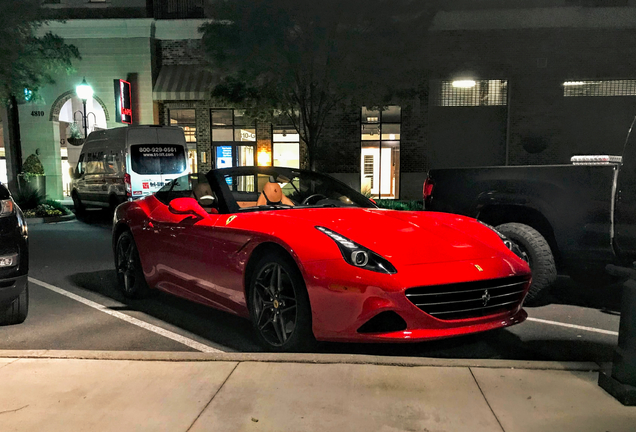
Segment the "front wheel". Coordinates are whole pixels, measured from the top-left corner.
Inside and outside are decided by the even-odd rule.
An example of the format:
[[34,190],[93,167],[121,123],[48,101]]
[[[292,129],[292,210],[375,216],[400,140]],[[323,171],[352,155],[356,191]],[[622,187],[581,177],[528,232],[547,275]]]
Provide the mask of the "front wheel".
[[132,234],[128,230],[119,236],[115,250],[115,259],[117,275],[120,288],[125,296],[131,298],[142,298],[147,297],[150,293],[150,289],[147,284],[143,273],[139,256]]
[[545,238],[535,229],[527,225],[519,223],[506,223],[496,227],[497,231],[504,235],[519,246],[522,252],[526,252],[528,259],[528,263],[532,271],[532,283],[526,298],[530,303],[539,297],[540,293],[548,288],[556,281],[557,273],[553,255],[549,245]]
[[305,285],[301,275],[294,263],[289,258],[277,253],[265,256],[258,261],[251,279],[248,295],[248,302],[253,326],[260,342],[270,351],[305,351],[310,348],[314,340],[311,328],[311,310]]
[[4,310],[0,311],[0,325],[9,325],[20,324],[27,319],[29,302],[28,283],[27,285],[17,298],[12,301]]

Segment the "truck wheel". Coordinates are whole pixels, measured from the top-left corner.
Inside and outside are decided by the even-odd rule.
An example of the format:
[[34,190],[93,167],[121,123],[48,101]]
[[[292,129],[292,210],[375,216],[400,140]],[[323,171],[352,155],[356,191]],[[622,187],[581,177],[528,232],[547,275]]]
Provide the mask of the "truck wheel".
[[501,233],[517,244],[528,257],[530,267],[532,271],[532,282],[526,300],[530,302],[537,299],[540,293],[551,286],[555,282],[557,274],[553,254],[545,238],[535,229],[527,225],[519,223],[506,223],[495,227]]

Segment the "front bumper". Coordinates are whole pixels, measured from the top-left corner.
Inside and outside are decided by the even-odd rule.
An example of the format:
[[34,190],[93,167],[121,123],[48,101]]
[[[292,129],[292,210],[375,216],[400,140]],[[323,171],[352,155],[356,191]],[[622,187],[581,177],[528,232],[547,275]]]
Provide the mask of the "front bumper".
[[[497,257],[478,260],[412,265],[399,269],[397,274],[391,275],[376,273],[352,267],[341,260],[318,261],[305,264],[303,269],[312,308],[312,325],[315,339],[346,342],[415,342],[469,334],[505,327],[523,322],[528,314],[521,308],[522,300],[505,310],[478,317],[448,320],[438,319],[424,312],[406,297],[405,291],[410,288],[422,286],[433,286],[470,281],[496,279],[529,274],[528,269],[518,262]],[[379,314],[387,310],[399,315],[406,324],[404,329],[398,331],[360,332],[360,328]],[[521,299],[525,297],[529,284],[529,279]]]
[[7,305],[12,303],[26,288],[28,284],[28,275],[16,276],[18,277],[0,279],[0,305]]

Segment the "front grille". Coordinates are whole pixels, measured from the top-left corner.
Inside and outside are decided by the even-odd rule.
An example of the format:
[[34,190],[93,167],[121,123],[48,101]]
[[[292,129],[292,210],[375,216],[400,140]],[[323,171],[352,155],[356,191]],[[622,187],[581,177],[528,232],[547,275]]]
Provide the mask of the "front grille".
[[421,310],[441,320],[450,320],[481,317],[512,310],[517,307],[522,300],[525,287],[529,280],[528,276],[514,276],[505,278],[440,285],[411,288],[405,291],[407,298]]

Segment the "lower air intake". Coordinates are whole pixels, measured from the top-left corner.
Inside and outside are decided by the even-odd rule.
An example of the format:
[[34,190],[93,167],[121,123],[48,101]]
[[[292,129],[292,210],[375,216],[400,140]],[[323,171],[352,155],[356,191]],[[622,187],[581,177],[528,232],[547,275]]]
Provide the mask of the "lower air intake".
[[391,311],[386,311],[380,313],[369,320],[356,331],[359,333],[385,333],[405,330],[407,327],[406,323],[402,317],[395,312]]

